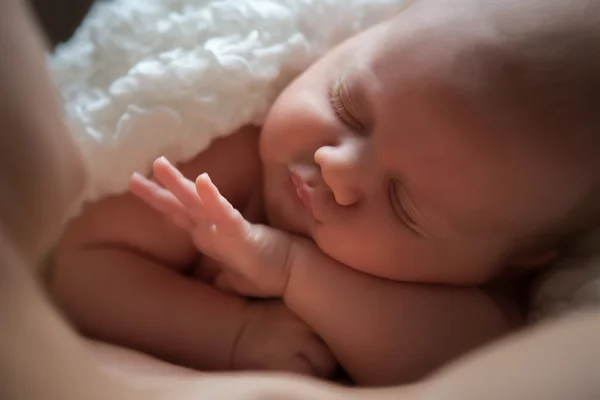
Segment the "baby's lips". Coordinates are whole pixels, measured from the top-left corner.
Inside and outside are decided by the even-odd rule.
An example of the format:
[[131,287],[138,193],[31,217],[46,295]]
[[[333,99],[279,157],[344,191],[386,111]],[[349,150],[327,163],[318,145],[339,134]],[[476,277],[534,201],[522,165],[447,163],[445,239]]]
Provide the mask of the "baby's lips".
[[314,187],[318,185],[322,180],[319,167],[315,163],[314,165],[308,164],[295,164],[291,166],[290,165],[289,169],[292,175],[296,175],[304,184],[310,187]]

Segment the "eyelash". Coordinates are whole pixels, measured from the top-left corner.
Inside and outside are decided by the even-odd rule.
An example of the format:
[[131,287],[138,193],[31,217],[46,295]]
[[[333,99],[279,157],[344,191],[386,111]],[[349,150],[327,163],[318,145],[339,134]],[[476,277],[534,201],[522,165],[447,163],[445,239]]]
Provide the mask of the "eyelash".
[[414,221],[406,211],[398,198],[397,193],[396,185],[398,184],[395,180],[391,179],[388,185],[388,195],[391,205],[393,209],[396,214],[401,214],[400,217],[402,220],[409,228],[414,230],[414,228],[416,225]]
[[329,99],[333,113],[335,114],[338,120],[351,129],[356,131],[360,131],[364,130],[364,126],[349,112],[342,98],[343,83],[338,80],[332,87],[330,91]]

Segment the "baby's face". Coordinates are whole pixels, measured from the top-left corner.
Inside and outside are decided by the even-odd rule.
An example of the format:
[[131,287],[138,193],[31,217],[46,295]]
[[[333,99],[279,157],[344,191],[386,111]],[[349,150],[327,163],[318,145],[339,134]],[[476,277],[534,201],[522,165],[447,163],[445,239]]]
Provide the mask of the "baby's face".
[[538,153],[528,140],[519,138],[518,130],[526,127],[494,118],[494,113],[463,93],[448,67],[451,51],[442,42],[418,43],[416,38],[405,44],[400,38],[401,32],[386,23],[352,39],[323,58],[286,89],[273,107],[262,131],[261,154],[265,169],[264,183],[267,214],[273,226],[311,237],[326,254],[351,267],[373,275],[403,281],[469,284],[488,280],[508,258],[516,240],[532,226],[544,223],[560,210],[563,200],[553,198],[552,168],[543,152]]

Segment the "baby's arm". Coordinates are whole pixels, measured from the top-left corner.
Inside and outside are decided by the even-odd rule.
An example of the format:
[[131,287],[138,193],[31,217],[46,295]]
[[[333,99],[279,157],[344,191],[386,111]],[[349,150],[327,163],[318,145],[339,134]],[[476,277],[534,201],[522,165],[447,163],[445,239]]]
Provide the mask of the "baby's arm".
[[135,179],[138,195],[188,229],[202,251],[218,259],[229,268],[225,285],[247,294],[282,297],[288,306],[310,325],[325,341],[353,379],[362,384],[384,384],[415,380],[450,359],[507,331],[510,327],[500,306],[481,290],[438,287],[401,283],[379,279],[353,270],[326,256],[311,242],[262,225],[251,224],[229,205],[206,176],[199,177],[194,186],[163,159],[155,164],[155,175],[166,188],[161,188],[151,182]]
[[[159,222],[154,213],[129,195],[104,200],[88,207],[84,214],[71,224],[54,255],[51,280],[51,289],[59,305],[82,332],[95,338],[145,351],[170,361],[201,369],[228,369],[235,337],[243,321],[246,302],[242,298],[227,296],[205,285],[182,277],[182,270],[194,255],[180,242],[185,232],[179,233],[167,224]],[[182,255],[179,260],[171,256],[176,251]]]
[[375,278],[356,271],[325,256],[313,243],[297,237],[292,241],[289,265],[289,280],[283,297],[286,304],[319,333],[354,380],[362,384],[394,384],[416,380],[449,360],[510,330],[510,325],[501,306],[482,290],[475,288],[456,288],[428,285],[410,284]]
[[95,338],[140,350],[175,363],[204,370],[267,370],[290,371],[326,377],[334,367],[333,358],[329,351],[309,327],[279,301],[251,302],[238,295],[228,295],[204,283],[183,276],[183,270],[195,262],[198,252],[189,241],[189,235],[130,195],[106,199],[89,207],[83,215],[72,223],[55,254],[51,282],[54,296],[67,314],[82,332]]

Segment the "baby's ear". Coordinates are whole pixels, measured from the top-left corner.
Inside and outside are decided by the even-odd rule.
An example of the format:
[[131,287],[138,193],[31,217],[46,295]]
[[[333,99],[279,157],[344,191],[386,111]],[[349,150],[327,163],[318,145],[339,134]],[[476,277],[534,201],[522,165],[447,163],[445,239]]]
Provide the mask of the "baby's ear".
[[541,268],[557,260],[560,254],[557,249],[551,248],[553,249],[546,249],[533,251],[528,253],[519,255],[511,259],[509,263],[510,267],[523,270],[533,270]]

